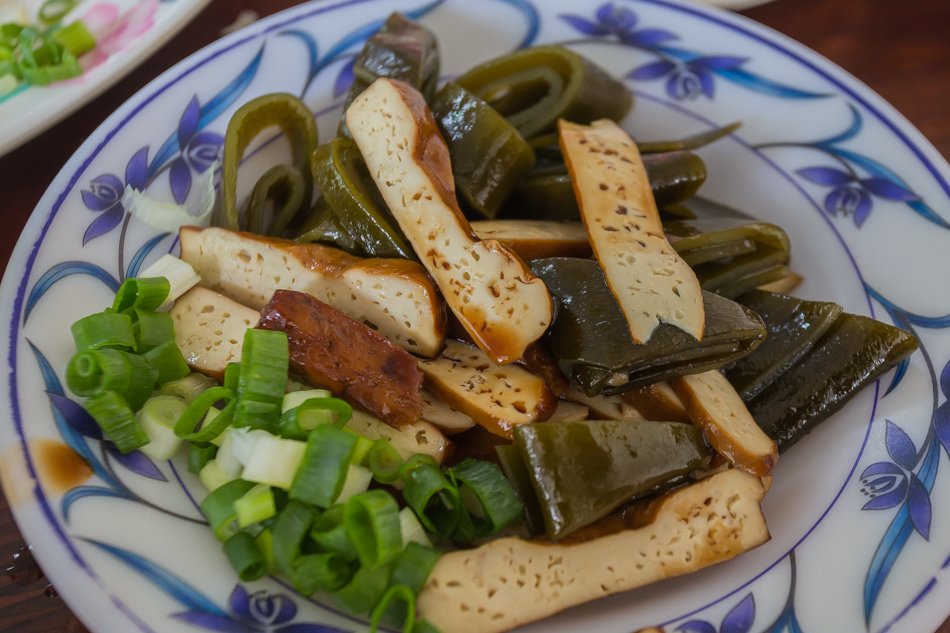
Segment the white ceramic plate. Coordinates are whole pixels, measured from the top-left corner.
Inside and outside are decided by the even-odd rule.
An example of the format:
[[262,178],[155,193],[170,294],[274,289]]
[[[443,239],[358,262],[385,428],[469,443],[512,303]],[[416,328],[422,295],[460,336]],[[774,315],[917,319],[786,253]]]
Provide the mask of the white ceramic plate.
[[[194,505],[201,490],[179,459],[167,464],[106,454],[61,383],[71,348],[69,323],[109,304],[118,281],[176,246],[173,240],[127,218],[116,197],[125,182],[135,182],[155,198],[169,199],[203,171],[218,152],[230,112],[255,95],[280,90],[301,95],[316,114],[323,139],[331,138],[349,65],[367,34],[394,8],[410,13],[439,33],[446,75],[522,45],[563,41],[628,81],[638,100],[624,125],[642,141],[680,137],[739,120],[743,128],[701,152],[710,169],[704,195],[785,226],[793,244],[792,267],[807,279],[797,293],[807,298],[836,300],[850,311],[898,322],[918,334],[922,348],[901,371],[888,374],[781,458],[764,509],[773,534],[771,542],[724,565],[582,606],[525,631],[625,633],[660,623],[670,631],[735,633],[793,631],[922,631],[935,629],[948,613],[950,545],[950,477],[944,456],[950,433],[950,277],[945,255],[950,239],[950,169],[933,148],[888,105],[834,65],[779,35],[729,13],[661,0],[618,0],[612,5],[520,0],[345,0],[309,3],[236,32],[168,71],[110,117],[66,165],[41,201],[18,244],[0,293],[7,326],[0,471],[16,520],[60,593],[92,631],[363,631],[363,625],[270,579],[246,585],[236,579]],[[90,478],[53,471],[50,457],[66,446],[84,456],[96,471]],[[277,143],[258,154],[281,153]]]
[[84,72],[79,78],[42,87],[23,87],[0,99],[0,156],[38,135],[87,103],[118,81],[158,49],[193,18],[211,0],[84,0],[64,18],[64,24],[78,18],[93,24],[100,38],[98,48],[80,59]]

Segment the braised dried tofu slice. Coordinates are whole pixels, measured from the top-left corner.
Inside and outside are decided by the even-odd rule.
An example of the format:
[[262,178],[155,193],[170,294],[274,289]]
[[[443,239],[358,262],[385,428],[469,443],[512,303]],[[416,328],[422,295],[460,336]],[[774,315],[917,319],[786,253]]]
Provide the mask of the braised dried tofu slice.
[[525,260],[553,257],[566,257],[589,258],[592,252],[584,225],[579,222],[565,222],[517,219],[478,220],[471,223],[472,228],[481,240],[494,239],[506,245]]
[[620,395],[623,399],[637,409],[647,420],[682,422],[692,422],[682,401],[666,380],[660,382],[624,392]]
[[385,201],[453,312],[480,347],[499,365],[519,360],[528,345],[544,333],[552,319],[552,302],[545,286],[516,254],[496,240],[479,240],[458,207],[447,148],[421,95],[414,89],[401,81],[379,78],[361,94],[346,111],[347,124]]
[[569,607],[668,578],[683,575],[729,559],[766,542],[770,537],[760,506],[764,491],[760,479],[734,468],[661,496],[640,511],[636,527],[586,541],[559,544],[505,537],[476,548],[446,553],[438,560],[417,600],[417,614],[445,633],[497,633],[550,616]]
[[604,395],[588,396],[581,387],[572,382],[564,396],[564,397],[573,402],[585,405],[596,418],[612,420],[646,420],[645,416],[634,406],[628,402],[619,395],[609,396]]
[[437,427],[446,434],[455,434],[467,430],[476,424],[472,418],[450,406],[428,389],[422,388],[421,393],[424,404],[424,408],[421,418]]
[[201,277],[201,285],[220,292],[249,307],[259,310],[267,304],[276,289],[287,289],[305,292],[368,325],[408,351],[427,357],[434,356],[440,348],[446,327],[444,307],[438,292],[422,266],[415,262],[395,259],[366,259],[352,256],[338,249],[317,244],[306,244],[223,229],[186,226],[180,230],[181,258],[192,266]]
[[419,361],[419,367],[425,375],[425,386],[453,408],[469,416],[492,433],[509,439],[513,438],[512,430],[517,425],[547,420],[554,412],[558,403],[541,378],[516,365],[499,366],[493,363],[479,347],[448,339],[442,353],[438,358]]
[[177,299],[169,312],[174,324],[176,343],[188,364],[193,369],[222,381],[227,364],[240,361],[245,332],[257,324],[260,316],[258,312],[216,292],[196,286]]
[[383,438],[387,439],[404,460],[415,454],[425,454],[434,458],[440,465],[451,452],[452,442],[434,425],[422,420],[395,428],[381,421],[359,411],[354,411],[353,415],[345,426],[361,436],[374,441]]
[[741,398],[726,378],[718,371],[714,370],[697,374],[672,378],[669,383],[683,402],[693,423],[702,428],[713,448],[734,465],[759,477],[770,475],[778,457],[777,444],[758,426]]
[[643,163],[635,143],[615,122],[600,119],[588,127],[560,120],[559,125],[560,143],[590,243],[611,290],[623,311],[635,343],[647,342],[660,322],[669,323],[702,340],[705,320],[701,287],[694,272],[676,252],[666,239]]
[[391,426],[398,427],[419,421],[423,408],[420,393],[423,377],[417,366],[416,358],[369,327],[351,318],[341,311],[302,292],[279,289],[261,312],[258,328],[285,332],[288,338],[291,367],[309,379],[315,386],[327,389],[345,400],[360,407]]

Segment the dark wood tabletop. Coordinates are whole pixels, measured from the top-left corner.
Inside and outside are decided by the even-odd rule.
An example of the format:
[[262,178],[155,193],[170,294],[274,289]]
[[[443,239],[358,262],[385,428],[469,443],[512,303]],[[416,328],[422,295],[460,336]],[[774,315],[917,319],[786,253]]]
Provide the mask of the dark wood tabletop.
[[[903,0],[897,4],[876,0],[776,0],[741,13],[803,43],[843,67],[881,95],[918,127],[944,157],[950,156],[950,3],[942,0]],[[126,78],[61,123],[0,159],[0,203],[5,227],[0,233],[0,258],[4,269],[26,220],[60,168],[104,118],[161,72],[213,41],[247,9],[262,17],[298,4],[292,0],[214,0],[189,26]],[[17,584],[0,575],[0,632],[35,633],[83,633],[87,632],[43,578],[25,573]],[[0,566],[12,565],[24,542],[15,525],[4,498],[0,494]],[[939,633],[950,633],[950,619],[939,628]]]

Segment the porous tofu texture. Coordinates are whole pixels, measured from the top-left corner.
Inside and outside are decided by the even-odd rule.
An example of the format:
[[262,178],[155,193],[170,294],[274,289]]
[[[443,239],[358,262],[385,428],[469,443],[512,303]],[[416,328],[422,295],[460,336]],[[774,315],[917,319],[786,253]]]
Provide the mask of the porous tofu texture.
[[505,537],[477,548],[446,553],[438,561],[417,601],[417,614],[445,633],[499,633],[546,617],[570,607],[667,578],[679,576],[731,558],[769,540],[769,533],[759,505],[765,493],[761,480],[741,470],[728,470],[667,494],[649,504],[638,518],[637,527],[578,543],[556,544]]
[[596,121],[590,126],[579,125],[560,120],[559,125],[560,143],[590,243],[612,293],[623,311],[635,343],[647,342],[660,321],[676,326],[698,339],[702,338],[705,321],[702,291],[694,272],[676,252],[666,239],[643,163],[635,143],[615,122],[607,120]]
[[691,421],[703,430],[714,449],[734,465],[760,477],[769,476],[778,459],[777,444],[756,423],[742,399],[729,382],[719,371],[714,370],[697,374],[672,378],[670,384],[684,404]]
[[170,311],[175,330],[175,340],[187,363],[193,369],[222,381],[227,364],[240,361],[245,332],[257,325],[260,316],[258,312],[211,290],[196,286],[177,299]]
[[552,302],[545,286],[511,250],[495,240],[479,240],[458,207],[447,148],[421,95],[404,82],[379,78],[353,102],[346,114],[348,128],[387,204],[424,265],[435,281],[450,308],[480,347],[498,364],[506,364],[520,359],[526,347],[542,335],[552,320]]
[[192,265],[201,277],[201,285],[221,293],[247,306],[258,310],[264,307],[278,288],[304,292],[342,311],[355,320],[365,323],[408,351],[426,357],[434,356],[440,348],[445,332],[445,311],[438,293],[425,271],[418,263],[404,260],[357,258],[337,249],[316,244],[304,244],[218,228],[202,229],[188,226],[180,230],[181,259]]
[[438,358],[418,362],[425,377],[426,387],[452,408],[467,415],[492,433],[512,439],[514,426],[547,420],[556,411],[557,401],[541,378],[516,365],[496,366],[478,347],[454,340],[447,340],[445,348]]

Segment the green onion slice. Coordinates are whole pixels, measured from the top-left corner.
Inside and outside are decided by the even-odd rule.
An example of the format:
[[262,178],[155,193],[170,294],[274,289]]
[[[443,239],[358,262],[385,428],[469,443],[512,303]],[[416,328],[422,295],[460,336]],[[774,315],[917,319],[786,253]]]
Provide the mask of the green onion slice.
[[234,502],[234,508],[239,528],[245,528],[254,524],[259,523],[276,515],[276,506],[274,494],[270,486],[259,484]]
[[51,37],[70,54],[77,57],[95,48],[96,44],[95,38],[82,21],[76,21],[54,32]]
[[122,453],[128,453],[147,444],[149,439],[134,413],[122,396],[113,391],[103,391],[92,396],[85,403],[86,410],[96,421],[108,437]]
[[449,476],[458,487],[461,499],[468,509],[475,527],[475,536],[490,536],[499,530],[520,520],[524,513],[524,509],[508,480],[495,463],[468,459],[447,470]]
[[296,559],[291,580],[294,589],[303,595],[310,595],[318,591],[331,591],[339,589],[346,585],[352,577],[354,572],[353,566],[339,554],[328,552],[303,555]]
[[415,621],[416,607],[416,595],[409,587],[399,584],[394,584],[387,589],[372,612],[370,629],[370,633],[376,633],[380,623],[393,624],[397,623],[401,620],[400,628],[405,632],[410,632]]
[[193,402],[196,397],[208,389],[216,385],[214,380],[200,373],[193,372],[183,378],[162,384],[160,391],[161,395],[168,395],[180,398],[187,404]]
[[58,20],[64,16],[72,9],[75,4],[75,0],[46,0],[41,6],[38,12],[38,16],[42,21],[50,23]]
[[157,371],[156,383],[161,385],[167,382],[180,379],[188,375],[190,370],[180,350],[173,339],[166,341],[148,350],[144,355],[145,360]]
[[200,504],[200,509],[208,521],[216,537],[222,541],[226,541],[232,536],[239,531],[236,513],[233,504],[250,490],[255,487],[254,483],[239,479],[235,479],[213,490]]
[[359,559],[359,554],[346,529],[345,516],[345,504],[336,504],[318,516],[314,521],[310,529],[310,536],[322,549],[339,554],[349,561],[353,561]]
[[399,516],[399,507],[392,495],[383,490],[376,489],[354,495],[345,503],[345,516],[346,530],[358,553],[360,561],[364,566],[375,568],[389,562],[402,552],[402,540]]
[[223,547],[224,553],[242,581],[248,582],[262,578],[267,573],[268,563],[264,554],[260,549],[251,535],[245,532],[238,532],[229,537]]
[[387,589],[389,583],[390,569],[387,564],[380,567],[374,568],[363,566],[359,568],[351,580],[343,587],[335,592],[331,593],[331,597],[336,605],[348,613],[353,614],[369,613],[378,603]]
[[146,352],[155,347],[170,341],[174,343],[174,326],[172,318],[169,313],[135,308],[123,313],[102,313],[103,315],[116,316],[127,316],[131,321],[135,344],[135,351],[141,354]]
[[439,550],[416,543],[411,541],[392,565],[392,572],[391,583],[407,586],[417,596],[422,590],[433,568],[443,553]]
[[305,441],[313,429],[322,424],[330,424],[341,429],[352,416],[353,410],[351,405],[339,398],[310,398],[298,406],[284,412],[279,419],[280,435],[288,439],[294,439]]
[[158,371],[150,366],[144,357],[114,349],[86,350],[74,355],[67,367],[67,383],[70,389],[79,396],[90,396],[107,391],[113,391],[122,396],[133,411],[138,410],[152,394],[155,385]]
[[289,492],[291,498],[301,500],[321,508],[329,508],[339,495],[344,483],[357,437],[346,431],[330,426],[321,426],[314,429],[308,438],[303,460],[295,476]]
[[424,464],[412,470],[408,477],[403,479],[404,483],[403,495],[406,501],[416,514],[425,528],[429,531],[447,538],[451,537],[459,523],[463,509],[458,490],[436,466]]
[[[225,387],[212,387],[202,393],[189,405],[175,426],[175,432],[178,436],[193,442],[208,442],[217,437],[232,423],[234,400],[232,391]],[[210,423],[199,430],[197,428],[213,405],[220,400],[227,400],[227,405]]]
[[124,350],[130,350],[135,349],[136,345],[132,320],[129,315],[103,312],[86,316],[72,324],[71,330],[78,352],[107,347],[120,348]]
[[385,484],[391,484],[399,479],[401,469],[405,462],[399,453],[386,438],[379,438],[373,444],[368,453],[368,465],[373,474],[375,480]]
[[213,444],[205,442],[194,442],[189,445],[188,467],[188,471],[197,475],[207,463],[213,459],[217,453],[218,447]]
[[125,280],[117,292],[113,305],[113,310],[117,312],[123,312],[130,309],[155,310],[160,307],[162,303],[168,295],[170,288],[169,281],[163,277],[153,278],[130,278]]
[[399,473],[399,478],[403,480],[408,479],[415,470],[421,466],[430,466],[439,469],[438,462],[430,455],[422,453],[417,453],[410,456],[401,467]]
[[293,579],[294,565],[300,554],[301,547],[317,512],[312,507],[298,501],[290,500],[278,515],[272,529],[273,537],[273,552],[274,562],[278,570],[289,579]]
[[234,423],[235,427],[261,428],[277,435],[282,402],[289,368],[289,348],[287,335],[283,332],[266,330],[249,329],[245,334],[237,394],[238,395]]

